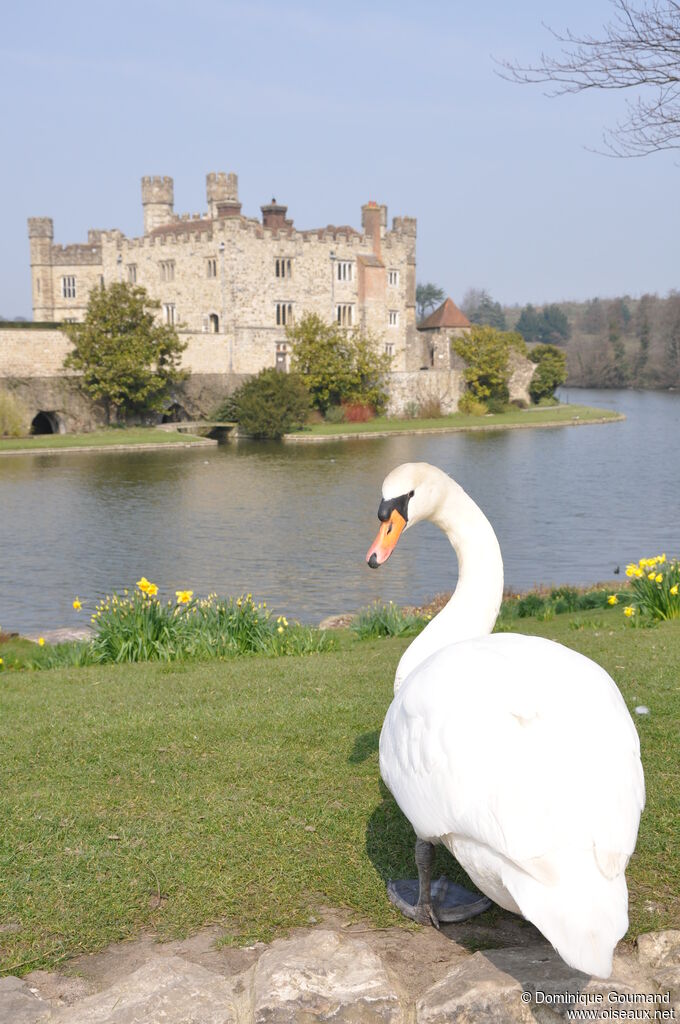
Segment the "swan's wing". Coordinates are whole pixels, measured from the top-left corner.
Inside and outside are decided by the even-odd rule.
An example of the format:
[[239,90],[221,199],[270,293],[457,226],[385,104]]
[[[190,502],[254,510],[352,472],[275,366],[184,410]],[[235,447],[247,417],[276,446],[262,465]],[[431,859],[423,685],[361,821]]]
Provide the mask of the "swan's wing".
[[638,736],[616,685],[600,666],[567,648],[540,638],[501,634],[456,644],[434,655],[415,670],[399,690],[385,718],[380,745],[381,775],[420,837],[432,839],[454,834],[484,843],[541,880],[549,881],[553,851],[575,846],[593,848],[600,870],[609,878],[622,872],[634,848],[640,815],[645,800]]

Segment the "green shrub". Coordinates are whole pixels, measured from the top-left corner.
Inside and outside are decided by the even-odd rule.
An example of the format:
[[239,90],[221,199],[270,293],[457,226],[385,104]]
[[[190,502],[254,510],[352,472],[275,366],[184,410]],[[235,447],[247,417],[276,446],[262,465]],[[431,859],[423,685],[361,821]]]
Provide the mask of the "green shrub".
[[345,409],[340,405],[332,405],[326,409],[324,417],[325,421],[332,424],[337,424],[345,422]]
[[559,400],[553,396],[544,396],[539,399],[536,404],[540,407],[551,407],[559,405]]
[[527,594],[518,601],[517,606],[517,613],[520,618],[535,616],[544,609],[546,603],[546,599],[540,595],[534,592]]
[[474,325],[469,332],[462,336],[452,338],[452,348],[465,364],[463,374],[467,391],[471,392],[474,398],[485,402],[491,398],[506,403],[509,397],[508,384],[511,375],[510,356],[515,353],[526,354],[526,344],[519,333],[499,330],[489,326]]
[[498,398],[489,398],[486,403],[489,414],[501,414],[509,411],[513,408],[508,401]]
[[256,438],[278,439],[287,432],[299,429],[305,424],[310,405],[310,395],[299,374],[281,372],[274,368],[268,368],[243,383],[223,405],[217,413],[226,420],[232,419],[238,422],[244,433]]
[[458,403],[458,411],[466,415],[478,416],[485,415],[488,411],[487,405],[483,402],[474,397],[471,391],[466,391],[461,397]]
[[550,344],[539,344],[530,349],[528,353],[529,357],[537,366],[529,385],[529,390],[532,400],[540,405],[553,403],[543,401],[553,399],[554,390],[566,380],[567,374],[566,354],[555,346]]
[[362,640],[393,636],[412,636],[418,634],[428,623],[430,616],[423,616],[405,612],[391,602],[387,605],[375,601],[374,604],[360,611],[351,625],[351,630]]
[[16,397],[6,390],[0,390],[0,436],[20,437],[28,433],[29,428],[28,415],[23,405]]

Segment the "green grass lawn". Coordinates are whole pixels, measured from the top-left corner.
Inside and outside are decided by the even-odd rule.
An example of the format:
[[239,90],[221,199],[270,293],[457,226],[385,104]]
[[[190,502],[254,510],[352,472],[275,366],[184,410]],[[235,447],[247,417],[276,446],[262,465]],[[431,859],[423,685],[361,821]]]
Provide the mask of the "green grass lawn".
[[120,445],[187,443],[202,439],[190,434],[181,434],[176,431],[166,431],[151,427],[132,427],[128,428],[108,428],[87,433],[35,435],[30,437],[16,438],[0,438],[0,452],[50,448],[63,448]]
[[458,413],[431,419],[406,419],[379,417],[364,423],[320,423],[304,429],[304,433],[315,435],[331,435],[351,433],[370,433],[386,431],[437,429],[462,429],[548,425],[623,419],[623,415],[612,410],[594,408],[578,405],[559,405],[550,407],[536,407],[526,410],[515,409],[506,413],[475,416]]
[[[6,973],[21,973],[150,929],[163,937],[184,934],[208,922],[223,921],[236,943],[269,938],[294,924],[303,924],[320,904],[347,908],[373,926],[410,925],[393,910],[384,893],[387,877],[414,876],[413,833],[380,781],[377,754],[378,732],[391,697],[394,669],[408,639],[357,642],[344,632],[339,651],[300,658],[242,658],[224,662],[127,665],[0,674],[0,967]],[[649,795],[637,849],[628,870],[631,901],[631,935],[655,928],[680,927],[680,835],[678,821],[677,723],[680,716],[680,620],[651,629],[631,629],[618,608],[560,615],[548,623],[524,618],[513,628],[556,638],[601,662],[618,681],[629,707],[648,704],[652,714],[635,718],[641,739]],[[450,857],[442,850],[438,869],[465,880]]]

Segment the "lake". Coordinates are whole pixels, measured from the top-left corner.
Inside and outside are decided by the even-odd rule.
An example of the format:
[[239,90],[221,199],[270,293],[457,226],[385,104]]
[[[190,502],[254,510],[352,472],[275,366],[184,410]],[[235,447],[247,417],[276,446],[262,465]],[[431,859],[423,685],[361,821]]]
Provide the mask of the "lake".
[[520,591],[540,582],[585,584],[613,578],[614,568],[647,554],[680,554],[678,499],[680,475],[680,395],[669,393],[563,389],[562,400],[621,410],[628,420],[608,425],[415,436],[306,445],[242,442],[213,449],[16,456],[0,459],[0,626],[29,633],[90,620],[71,609],[76,594],[88,610],[102,594],[131,585],[143,574],[158,584],[164,597],[181,588],[235,595],[248,591],[277,611],[310,622],[381,599],[416,604],[455,585],[456,560],[444,536],[429,523],[406,534],[388,564],[376,572],[365,567],[364,556],[377,531],[381,482],[389,470],[403,461],[427,461],[442,467],[463,485],[488,515],[502,544],[507,584]]

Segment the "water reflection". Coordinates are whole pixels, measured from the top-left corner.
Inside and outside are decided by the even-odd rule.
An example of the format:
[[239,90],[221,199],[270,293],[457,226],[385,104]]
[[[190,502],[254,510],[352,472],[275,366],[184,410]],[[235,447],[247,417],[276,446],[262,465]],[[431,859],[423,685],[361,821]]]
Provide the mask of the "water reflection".
[[675,440],[680,424],[680,401],[677,395],[627,392],[565,392],[572,401],[621,408],[628,421],[605,426],[467,434],[413,436],[306,446],[243,443],[225,448],[110,454],[85,453],[0,459],[0,622],[5,629],[40,630],[77,620],[70,603],[76,593],[90,605],[102,593],[131,584],[143,573],[167,592],[186,585],[199,592],[237,593],[249,590],[273,607],[310,621],[381,598],[413,603],[454,585],[455,561],[442,534],[428,523],[404,537],[388,566],[375,573],[364,567],[364,554],[377,529],[376,513],[383,476],[399,462],[424,460],[438,465],[457,478],[485,510],[499,535],[509,583],[520,589],[538,582],[590,582],[611,577],[614,567],[646,552],[680,552],[675,504],[680,458]]

